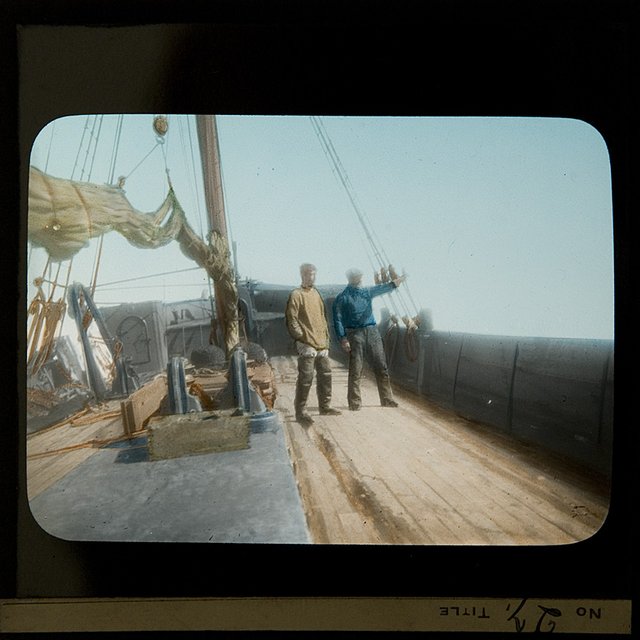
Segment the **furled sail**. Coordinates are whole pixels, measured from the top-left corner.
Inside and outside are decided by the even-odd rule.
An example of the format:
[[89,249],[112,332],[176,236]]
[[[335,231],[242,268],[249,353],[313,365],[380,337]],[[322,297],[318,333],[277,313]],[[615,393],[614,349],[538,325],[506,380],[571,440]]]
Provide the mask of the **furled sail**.
[[123,190],[119,187],[66,180],[50,176],[35,168],[30,166],[28,225],[28,238],[34,246],[44,247],[53,261],[68,260],[84,247],[88,246],[91,239],[112,230],[122,234],[132,245],[144,248],[155,248],[165,245],[176,238],[181,228],[188,223],[171,189],[159,208],[150,214],[137,211],[128,201]]
[[226,245],[216,232],[212,232],[208,245],[192,230],[172,188],[156,211],[146,213],[136,210],[128,201],[123,190],[119,187],[67,180],[50,176],[34,167],[30,167],[28,210],[28,239],[34,245],[45,249],[53,261],[68,260],[89,244],[90,240],[110,231],[117,231],[134,246],[142,248],[157,248],[176,240],[184,254],[205,270],[222,290],[221,316],[218,320],[225,329],[227,352],[239,342],[237,323],[237,288]]

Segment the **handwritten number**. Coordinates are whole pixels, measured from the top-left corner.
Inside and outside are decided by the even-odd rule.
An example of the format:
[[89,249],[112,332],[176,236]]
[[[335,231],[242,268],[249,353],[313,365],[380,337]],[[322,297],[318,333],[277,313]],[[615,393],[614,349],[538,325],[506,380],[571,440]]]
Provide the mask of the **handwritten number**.
[[[541,631],[542,623],[546,615],[549,615],[553,617],[560,617],[563,615],[559,609],[545,607],[541,605],[538,605],[538,608],[543,611],[541,616],[536,627],[536,631]],[[552,632],[556,627],[556,622],[551,620],[548,624],[550,628],[548,632]]]
[[[562,616],[562,612],[556,608],[539,605],[537,606],[542,612],[537,622],[535,630],[537,632],[541,632],[546,616],[550,616],[552,618],[557,618]],[[520,617],[519,614],[527,602],[528,598],[524,598],[513,613],[509,616],[508,621],[513,620],[516,628],[516,632],[523,632],[526,626],[527,621],[524,617]],[[552,633],[556,627],[556,622],[552,620],[547,620],[547,632]],[[510,603],[507,607],[508,612],[510,609]]]
[[[524,597],[514,613],[510,617],[509,615],[508,621],[513,620],[515,624],[517,632],[521,632],[525,629],[526,621],[521,619],[517,615],[525,605],[528,599]],[[510,606],[509,604],[506,610],[509,610]]]

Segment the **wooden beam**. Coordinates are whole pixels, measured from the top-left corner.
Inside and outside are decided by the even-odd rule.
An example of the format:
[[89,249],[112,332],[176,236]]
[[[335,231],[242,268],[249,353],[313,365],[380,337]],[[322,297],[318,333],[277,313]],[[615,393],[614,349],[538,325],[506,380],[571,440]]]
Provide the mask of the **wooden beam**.
[[129,436],[138,431],[144,428],[144,424],[148,419],[152,415],[159,409],[162,400],[167,393],[167,384],[165,376],[158,376],[133,393],[125,400],[121,402],[121,409],[123,426],[125,435]]

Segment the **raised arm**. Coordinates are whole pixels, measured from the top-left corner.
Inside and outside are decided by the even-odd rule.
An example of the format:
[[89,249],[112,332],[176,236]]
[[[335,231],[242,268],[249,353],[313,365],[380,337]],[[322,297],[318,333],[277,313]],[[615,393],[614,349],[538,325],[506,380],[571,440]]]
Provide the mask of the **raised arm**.
[[403,274],[403,275],[396,278],[388,282],[372,286],[368,288],[371,298],[388,293],[396,288],[400,286],[401,283],[405,281],[407,276]]
[[376,285],[368,288],[369,293],[372,298],[388,293],[394,290],[396,286],[393,281],[385,283]]

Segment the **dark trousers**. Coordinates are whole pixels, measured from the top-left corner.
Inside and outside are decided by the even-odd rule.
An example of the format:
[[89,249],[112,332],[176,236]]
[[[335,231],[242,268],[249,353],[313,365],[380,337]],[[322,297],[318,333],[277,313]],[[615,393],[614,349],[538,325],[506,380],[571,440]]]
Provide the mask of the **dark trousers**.
[[376,326],[369,326],[363,328],[347,330],[347,335],[351,348],[349,363],[348,388],[348,404],[352,408],[361,406],[360,382],[365,358],[369,361],[373,369],[376,380],[381,404],[393,399],[389,373],[381,336]]
[[298,374],[294,404],[296,417],[300,416],[304,413],[308,397],[313,381],[314,373],[314,368],[317,375],[316,382],[316,388],[318,401],[320,411],[330,409],[332,388],[331,368],[329,358],[320,356],[298,356]]

